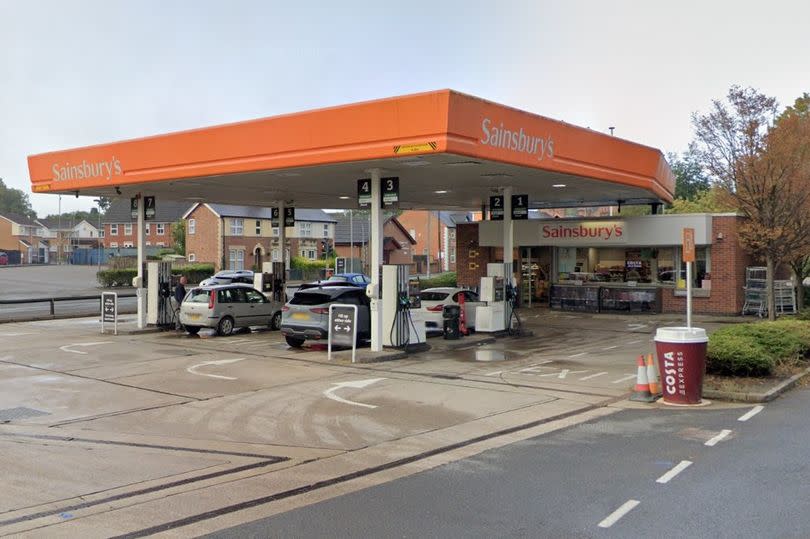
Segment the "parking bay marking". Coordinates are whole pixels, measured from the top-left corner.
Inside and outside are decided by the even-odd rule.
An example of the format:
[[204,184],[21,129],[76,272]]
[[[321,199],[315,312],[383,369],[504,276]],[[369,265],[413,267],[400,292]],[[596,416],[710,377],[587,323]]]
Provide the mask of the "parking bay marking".
[[765,408],[761,405],[757,405],[742,416],[738,418],[738,421],[743,422],[747,421],[759,413]]
[[104,341],[102,342],[74,343],[60,347],[60,350],[67,352],[78,354],[87,355],[87,352],[79,350],[73,350],[72,347],[80,347],[94,346],[106,344],[111,344],[111,341]]
[[197,372],[196,369],[207,365],[223,365],[238,362],[243,360],[246,358],[236,358],[234,359],[230,359],[209,361],[197,364],[187,368],[187,372],[195,375],[227,380],[237,380],[238,378],[227,376],[212,374]]
[[657,479],[656,482],[660,484],[665,484],[691,465],[692,461],[684,460],[677,465]]
[[334,394],[336,390],[347,387],[352,388],[361,389],[371,385],[379,381],[385,380],[385,378],[374,378],[376,379],[371,379],[343,382],[337,383],[331,388],[323,392],[323,395],[330,399],[341,403],[368,408],[373,409],[378,406],[347,400],[342,398]]
[[626,502],[598,524],[599,528],[609,528],[630,511],[638,505],[639,505],[640,501],[631,499]]
[[597,373],[578,379],[581,381],[583,381],[598,377],[604,375],[608,374],[608,372],[607,371],[604,371]]
[[634,378],[638,375],[636,374],[629,374],[625,376],[612,382],[613,384],[617,384]]
[[704,445],[711,447],[715,445],[719,442],[726,438],[733,431],[727,429],[723,429],[719,434],[707,441],[706,441]]

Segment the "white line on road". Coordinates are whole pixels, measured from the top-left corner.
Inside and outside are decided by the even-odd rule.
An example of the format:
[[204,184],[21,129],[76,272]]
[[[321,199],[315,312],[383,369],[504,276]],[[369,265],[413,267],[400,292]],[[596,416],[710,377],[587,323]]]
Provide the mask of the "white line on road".
[[238,362],[243,360],[246,358],[238,358],[234,359],[229,359],[221,360],[209,361],[194,365],[186,369],[189,373],[196,375],[227,380],[237,380],[237,378],[228,376],[219,375],[197,372],[196,369],[207,365],[221,365]]
[[629,374],[619,379],[612,382],[613,384],[617,384],[622,382],[627,381],[637,376],[637,374]]
[[633,500],[631,499],[626,502],[597,525],[601,528],[609,528],[640,503],[638,500]]
[[709,446],[713,446],[727,437],[732,432],[731,430],[723,429],[718,435],[714,437],[707,441],[704,445]]
[[578,380],[583,381],[598,377],[609,373],[607,371],[603,371],[595,374],[589,375]]
[[656,482],[660,484],[663,484],[667,483],[681,472],[690,466],[692,462],[687,460],[683,460],[677,465],[657,479]]
[[614,349],[618,348],[618,345],[616,345],[612,346],[606,347],[602,350],[606,350],[605,351]]
[[742,416],[738,418],[738,421],[744,422],[747,421],[759,413],[765,408],[761,405],[757,405]]
[[386,378],[377,378],[375,379],[371,379],[336,383],[333,387],[323,392],[323,395],[330,399],[341,403],[373,409],[378,407],[377,406],[348,400],[342,398],[334,394],[334,391],[346,387],[361,389],[382,380]]
[[543,369],[545,367],[539,367],[542,365],[549,363],[550,363],[554,360],[548,360],[540,362],[530,365],[531,366],[525,368],[518,371],[516,372],[530,372],[535,371],[539,369]]
[[630,341],[626,344],[637,344],[641,342],[641,340],[632,340],[634,341]]
[[574,355],[569,355],[568,358],[574,358],[583,356],[587,354],[587,352],[581,352],[583,353],[572,354]]
[[506,371],[501,370],[499,371],[495,371],[490,373],[486,373],[485,376],[493,376],[501,374],[505,372]]
[[12,337],[19,336],[32,335],[36,333],[30,332],[12,332],[10,333],[4,333],[0,334],[0,336],[5,337]]
[[93,346],[107,344],[111,344],[111,341],[105,341],[103,342],[74,343],[60,347],[60,350],[67,352],[78,354],[87,355],[87,352],[82,351],[78,350],[73,350],[72,347],[80,346],[84,347],[89,346]]

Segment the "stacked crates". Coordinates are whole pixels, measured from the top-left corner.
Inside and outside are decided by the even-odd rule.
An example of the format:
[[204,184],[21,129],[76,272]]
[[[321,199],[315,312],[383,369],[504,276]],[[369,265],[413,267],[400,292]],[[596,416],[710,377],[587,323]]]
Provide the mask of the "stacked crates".
[[[767,310],[766,267],[747,267],[746,271],[745,298],[742,314],[755,314],[761,317],[766,316]],[[796,313],[797,309],[795,290],[792,282],[788,280],[774,280],[774,293],[775,309],[777,314]]]

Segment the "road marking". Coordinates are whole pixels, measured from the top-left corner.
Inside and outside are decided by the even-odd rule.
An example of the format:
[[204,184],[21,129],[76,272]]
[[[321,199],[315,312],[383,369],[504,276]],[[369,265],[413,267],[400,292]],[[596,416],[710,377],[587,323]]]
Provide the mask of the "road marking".
[[197,364],[187,368],[187,372],[195,375],[227,380],[237,380],[238,378],[227,376],[197,372],[196,369],[207,365],[223,365],[238,362],[243,360],[246,358],[237,358],[231,359],[209,361]]
[[572,354],[574,355],[569,355],[568,358],[574,358],[583,356],[587,354],[587,352],[581,352],[583,353]]
[[648,327],[648,325],[647,324],[639,323],[635,323],[633,324],[628,324],[628,329],[631,331],[635,331]]
[[334,391],[346,387],[360,389],[364,388],[379,381],[386,379],[384,378],[377,378],[371,379],[337,383],[331,388],[323,392],[323,395],[332,400],[346,404],[373,409],[378,407],[377,406],[358,402],[350,401],[334,395]]
[[499,371],[495,371],[490,373],[486,373],[485,376],[493,376],[501,374],[505,372],[506,371],[501,370]]
[[626,376],[612,382],[613,384],[617,384],[634,378],[638,375],[636,374],[628,374]]
[[614,345],[614,346],[607,347],[602,350],[606,350],[605,351],[614,349],[618,348],[618,345]]
[[583,381],[598,377],[609,373],[606,371],[605,371],[597,373],[578,379],[581,381]]
[[544,361],[530,365],[529,367],[522,369],[516,372],[530,372],[535,371],[539,368],[540,369],[547,368],[549,367],[539,367],[542,365],[549,363],[550,363],[554,360],[546,360],[548,361]]
[[719,442],[726,438],[732,432],[731,430],[723,429],[718,435],[705,442],[704,446],[705,445],[710,447],[715,445]]
[[78,350],[73,350],[72,347],[82,346],[80,347],[94,346],[106,344],[111,344],[111,341],[105,341],[101,342],[77,343],[74,343],[60,347],[60,350],[67,352],[78,354],[87,355],[87,352]]
[[582,373],[589,372],[588,370],[584,370],[572,371],[569,369],[563,369],[559,372],[555,372],[537,375],[540,377],[550,377],[554,376],[563,379],[569,374],[578,374]]
[[19,336],[32,335],[36,333],[30,332],[13,332],[11,333],[1,333],[0,336],[5,337],[12,337]]
[[738,418],[738,421],[744,422],[747,421],[759,413],[765,408],[761,405],[757,405],[742,416]]
[[660,484],[665,484],[667,483],[681,472],[690,466],[692,462],[687,460],[683,460],[677,465],[657,479],[656,482]]
[[634,341],[630,341],[626,344],[637,344],[641,342],[641,340],[632,340]]
[[626,502],[598,524],[599,528],[609,528],[640,503],[638,500],[633,500],[631,499]]

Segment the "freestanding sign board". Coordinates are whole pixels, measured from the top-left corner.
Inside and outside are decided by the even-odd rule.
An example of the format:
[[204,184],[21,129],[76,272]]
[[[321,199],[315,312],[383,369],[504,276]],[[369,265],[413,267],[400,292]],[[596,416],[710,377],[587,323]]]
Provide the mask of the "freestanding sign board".
[[358,314],[357,305],[337,304],[332,304],[329,308],[328,356],[328,360],[331,360],[332,350],[333,346],[352,347],[352,363],[354,363],[356,358],[357,314]]
[[117,292],[103,292],[101,297],[102,315],[102,334],[105,333],[105,324],[110,323],[114,324],[114,334],[117,335]]
[[498,195],[496,196],[490,196],[490,220],[503,220],[504,214],[504,199],[503,195]]

